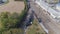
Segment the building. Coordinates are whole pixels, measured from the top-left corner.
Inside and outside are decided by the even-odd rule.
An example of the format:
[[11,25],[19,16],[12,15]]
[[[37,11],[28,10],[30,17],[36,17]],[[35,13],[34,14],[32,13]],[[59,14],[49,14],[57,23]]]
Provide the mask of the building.
[[[53,33],[53,34],[60,34],[60,2],[59,2],[60,0],[56,0],[56,2],[54,0],[36,0],[36,2],[35,3],[37,3],[39,6],[40,7],[40,10],[39,10],[41,15],[40,15],[40,18],[42,18],[42,20],[45,27],[46,27],[47,30],[48,30],[48,34],[52,34]],[[50,5],[53,5],[53,6],[50,6]],[[54,5],[53,4],[54,4]],[[54,8],[53,8],[54,7]]]
[[60,11],[60,4],[59,2],[56,6],[56,9]]
[[[50,13],[50,14],[53,18],[57,18],[60,17],[60,4],[58,0],[57,0],[58,2],[57,1],[56,5],[54,1],[50,2],[52,1],[48,0],[50,1],[45,0],[49,3],[47,3],[43,0],[38,1],[38,0],[37,1],[37,3],[44,9],[48,12]],[[52,3],[53,2],[53,4],[48,4],[51,3]]]

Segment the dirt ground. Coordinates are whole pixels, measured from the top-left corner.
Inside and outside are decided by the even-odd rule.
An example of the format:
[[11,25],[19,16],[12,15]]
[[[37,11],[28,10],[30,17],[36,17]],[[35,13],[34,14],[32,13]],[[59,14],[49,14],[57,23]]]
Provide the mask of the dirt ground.
[[19,1],[9,0],[10,1],[6,4],[4,4],[0,5],[0,13],[3,12],[7,11],[13,13],[14,12],[21,13],[21,12],[24,8],[24,2],[23,1]]

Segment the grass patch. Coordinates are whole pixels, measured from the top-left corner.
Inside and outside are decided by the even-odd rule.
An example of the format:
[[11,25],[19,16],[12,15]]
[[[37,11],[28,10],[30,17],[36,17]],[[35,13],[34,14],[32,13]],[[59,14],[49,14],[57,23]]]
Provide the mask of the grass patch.
[[34,19],[33,22],[34,23],[30,26],[29,27],[27,30],[26,34],[45,34],[45,32],[42,28],[38,23],[36,19]]
[[25,31],[19,28],[18,29],[16,28],[13,29],[11,29],[7,31],[2,32],[2,34],[25,34],[23,32]]

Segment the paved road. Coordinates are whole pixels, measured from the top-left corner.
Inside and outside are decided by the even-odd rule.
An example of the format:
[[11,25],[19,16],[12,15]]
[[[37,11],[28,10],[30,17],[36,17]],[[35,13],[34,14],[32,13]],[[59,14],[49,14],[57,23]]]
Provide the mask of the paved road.
[[42,19],[44,26],[49,30],[49,34],[60,34],[60,24],[57,23],[48,13],[35,3],[33,2],[31,1],[33,0],[29,0],[32,2],[30,2],[31,6],[31,9],[34,10],[35,14],[36,12],[37,17]]

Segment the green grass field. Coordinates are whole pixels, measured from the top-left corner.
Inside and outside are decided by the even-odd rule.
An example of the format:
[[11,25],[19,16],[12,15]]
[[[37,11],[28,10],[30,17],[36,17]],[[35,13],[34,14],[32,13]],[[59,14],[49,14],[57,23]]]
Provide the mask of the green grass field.
[[43,29],[38,23],[36,19],[35,20],[34,18],[33,23],[32,25],[28,27],[26,34],[45,34],[45,31]]

